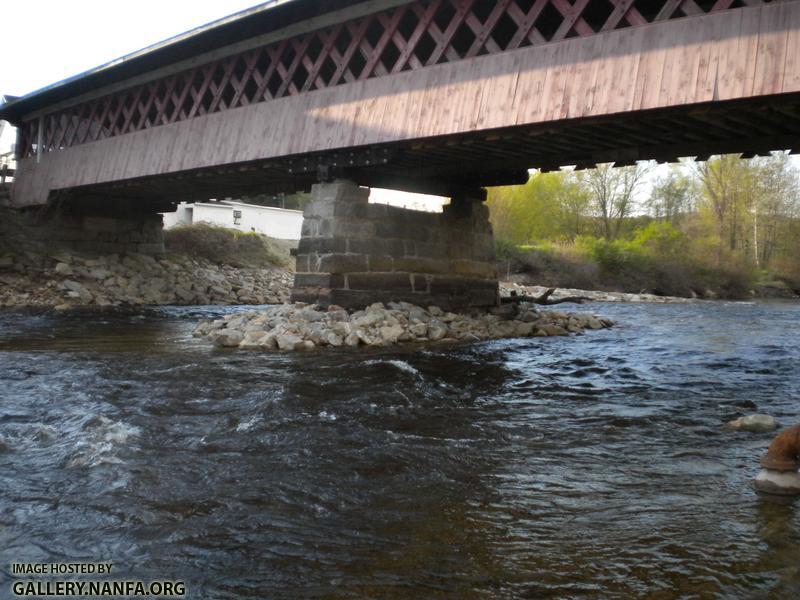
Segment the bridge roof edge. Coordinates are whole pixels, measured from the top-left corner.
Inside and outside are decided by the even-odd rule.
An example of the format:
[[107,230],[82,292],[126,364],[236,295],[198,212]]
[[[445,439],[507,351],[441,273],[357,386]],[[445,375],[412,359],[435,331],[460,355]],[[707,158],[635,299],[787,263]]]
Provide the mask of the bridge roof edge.
[[61,101],[90,91],[96,88],[121,81],[159,67],[172,63],[258,35],[357,3],[364,0],[328,0],[324,3],[307,0],[269,0],[244,10],[189,30],[86,71],[29,93],[21,97],[5,96],[5,102],[0,104],[0,120],[5,120],[17,125],[25,115]]

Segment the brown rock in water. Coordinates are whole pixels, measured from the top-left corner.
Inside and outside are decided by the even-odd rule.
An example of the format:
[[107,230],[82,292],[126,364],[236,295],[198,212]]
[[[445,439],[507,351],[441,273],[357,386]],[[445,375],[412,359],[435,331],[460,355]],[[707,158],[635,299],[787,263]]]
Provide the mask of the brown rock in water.
[[761,465],[766,469],[797,471],[800,467],[800,423],[782,432],[774,439],[769,448],[767,454],[761,459]]
[[539,330],[544,332],[547,336],[551,337],[558,336],[565,336],[569,334],[569,332],[561,326],[552,324],[547,324],[540,327]]

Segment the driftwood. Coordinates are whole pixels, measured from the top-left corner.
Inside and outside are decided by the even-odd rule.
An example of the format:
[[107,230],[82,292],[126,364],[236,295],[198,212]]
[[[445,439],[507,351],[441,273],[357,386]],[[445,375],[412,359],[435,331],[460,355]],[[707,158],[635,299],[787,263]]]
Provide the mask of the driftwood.
[[528,302],[540,305],[551,306],[566,303],[574,303],[581,304],[588,301],[592,301],[593,298],[581,296],[573,296],[555,300],[549,300],[550,296],[555,292],[555,288],[550,288],[538,297],[534,296],[517,295],[513,290],[510,297],[503,298],[503,302],[515,303]]

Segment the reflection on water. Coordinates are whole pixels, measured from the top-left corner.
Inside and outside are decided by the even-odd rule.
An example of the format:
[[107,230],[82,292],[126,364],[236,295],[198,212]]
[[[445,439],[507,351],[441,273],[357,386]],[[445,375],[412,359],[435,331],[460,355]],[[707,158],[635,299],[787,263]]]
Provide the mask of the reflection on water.
[[799,304],[598,305],[592,308],[620,322],[617,328],[580,337],[496,341],[476,345],[283,355],[219,351],[189,336],[196,318],[229,310],[166,309],[136,315],[0,316],[0,560],[5,578],[10,561],[115,561],[120,575],[185,578],[192,598],[336,598],[795,597],[800,593],[800,504],[769,502],[752,492],[751,482],[771,435],[724,431],[723,422],[758,409],[787,424],[800,420]]

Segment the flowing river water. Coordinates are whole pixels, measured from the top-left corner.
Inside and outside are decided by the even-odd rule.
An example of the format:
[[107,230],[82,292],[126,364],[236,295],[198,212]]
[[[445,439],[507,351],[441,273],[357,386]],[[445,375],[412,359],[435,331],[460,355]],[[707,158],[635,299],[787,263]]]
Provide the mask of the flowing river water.
[[727,431],[724,422],[750,412],[767,412],[786,425],[800,421],[800,303],[589,305],[583,309],[616,319],[618,327],[577,337],[503,340],[471,345],[325,351],[287,355],[217,350],[190,336],[197,319],[232,309],[158,309],[134,315],[0,315],[0,598],[9,591],[10,562],[114,562],[116,578],[185,580],[188,598],[800,598],[800,502],[777,502],[757,496],[750,485],[772,435]]

